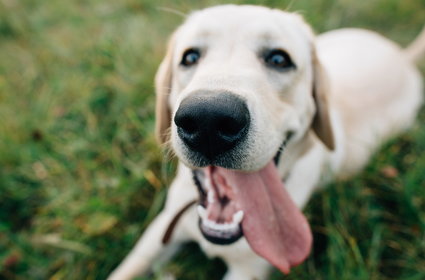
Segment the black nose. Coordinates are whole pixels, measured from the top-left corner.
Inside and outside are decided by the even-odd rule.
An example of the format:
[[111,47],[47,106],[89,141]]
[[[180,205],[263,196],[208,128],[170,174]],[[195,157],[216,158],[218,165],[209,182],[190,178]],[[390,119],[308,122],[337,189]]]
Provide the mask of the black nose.
[[178,134],[182,141],[191,149],[201,154],[208,159],[211,160],[217,156],[235,147],[238,143],[242,141],[247,134],[250,122],[250,113],[244,100],[236,95],[231,93],[199,92],[183,100],[179,107],[174,118]]

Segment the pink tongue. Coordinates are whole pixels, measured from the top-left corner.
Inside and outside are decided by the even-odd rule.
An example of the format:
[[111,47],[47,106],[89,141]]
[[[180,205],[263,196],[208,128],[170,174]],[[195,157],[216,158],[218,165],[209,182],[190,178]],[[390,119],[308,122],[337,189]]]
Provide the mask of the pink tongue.
[[219,172],[234,189],[236,200],[240,207],[244,212],[244,218],[242,222],[242,227],[244,235],[253,250],[259,255],[266,259],[284,273],[289,273],[291,267],[299,264],[304,261],[310,252],[312,241],[312,237],[309,225],[305,217],[291,199],[279,177],[277,170],[273,162],[270,162],[267,166],[256,172],[250,173],[246,173],[217,167],[216,172]]

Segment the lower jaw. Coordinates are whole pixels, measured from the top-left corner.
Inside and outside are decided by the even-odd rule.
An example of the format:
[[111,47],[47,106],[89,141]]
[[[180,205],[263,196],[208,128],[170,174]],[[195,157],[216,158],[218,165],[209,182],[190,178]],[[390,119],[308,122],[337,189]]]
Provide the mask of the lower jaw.
[[242,227],[239,224],[239,229],[237,232],[229,234],[217,232],[215,233],[209,229],[208,229],[202,224],[202,220],[203,219],[199,218],[199,222],[198,224],[201,232],[205,239],[214,244],[219,245],[229,245],[239,240],[243,235]]

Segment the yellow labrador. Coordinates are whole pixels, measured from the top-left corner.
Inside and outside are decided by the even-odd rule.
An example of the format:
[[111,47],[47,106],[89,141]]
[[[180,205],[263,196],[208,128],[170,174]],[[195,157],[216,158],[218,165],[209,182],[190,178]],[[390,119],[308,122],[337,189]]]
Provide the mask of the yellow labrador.
[[154,261],[168,258],[182,242],[193,240],[198,242],[207,255],[221,257],[228,265],[227,280],[265,279],[272,265],[287,274],[291,267],[303,262],[310,252],[312,241],[310,228],[301,210],[317,187],[333,177],[345,177],[361,170],[380,143],[409,127],[414,121],[422,102],[422,79],[413,62],[425,49],[424,33],[408,51],[370,31],[355,29],[337,30],[315,37],[310,28],[299,15],[263,7],[224,5],[210,8],[193,13],[173,34],[165,57],[156,75],[157,105],[157,132],[160,143],[169,143],[180,161],[177,175],[169,190],[165,208],[151,224],[132,251],[108,279],[129,279],[148,270]]

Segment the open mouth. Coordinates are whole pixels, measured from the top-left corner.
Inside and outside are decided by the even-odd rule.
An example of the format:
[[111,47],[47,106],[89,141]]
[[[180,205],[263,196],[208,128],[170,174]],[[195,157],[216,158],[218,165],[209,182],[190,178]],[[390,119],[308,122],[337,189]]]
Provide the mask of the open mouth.
[[243,236],[241,225],[243,219],[244,213],[234,199],[235,195],[232,187],[228,185],[224,178],[220,176],[217,170],[219,167],[210,166],[203,169],[193,170],[194,178],[200,194],[200,202],[197,207],[199,218],[199,226],[204,237],[211,242],[215,244],[225,245],[233,243]]
[[244,236],[252,249],[259,255],[266,259],[283,272],[289,273],[290,268],[302,262],[308,255],[310,251],[312,240],[311,232],[307,220],[291,199],[280,178],[273,158],[267,165],[258,171],[248,172],[228,169],[216,166],[209,166],[193,171],[195,183],[198,187],[200,198],[198,209],[200,230],[205,238],[214,244],[225,245],[233,243]]

